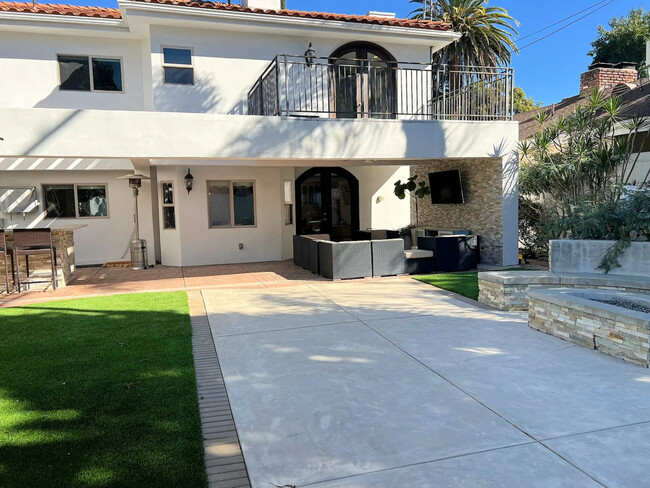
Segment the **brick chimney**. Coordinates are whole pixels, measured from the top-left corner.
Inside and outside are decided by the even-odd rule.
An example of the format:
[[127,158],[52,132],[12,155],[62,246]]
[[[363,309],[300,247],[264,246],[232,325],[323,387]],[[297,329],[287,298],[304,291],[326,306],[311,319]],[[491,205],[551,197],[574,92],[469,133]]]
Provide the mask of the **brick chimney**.
[[581,75],[580,82],[580,93],[588,92],[597,87],[601,89],[613,88],[618,85],[622,84],[635,82],[638,78],[638,74],[635,63],[623,62],[616,64],[599,62],[589,66],[589,70]]

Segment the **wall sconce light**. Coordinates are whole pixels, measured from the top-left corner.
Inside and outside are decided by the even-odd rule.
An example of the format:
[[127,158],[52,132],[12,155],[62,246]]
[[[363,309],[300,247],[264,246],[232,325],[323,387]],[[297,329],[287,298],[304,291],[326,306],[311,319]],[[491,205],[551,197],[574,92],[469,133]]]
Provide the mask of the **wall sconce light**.
[[184,179],[185,183],[186,191],[187,189],[188,195],[192,191],[193,187],[194,178],[190,171],[188,167],[188,172]]
[[312,46],[312,45],[311,41],[307,50],[305,53],[306,62],[307,66],[311,67],[314,63],[314,60],[316,56],[316,53]]

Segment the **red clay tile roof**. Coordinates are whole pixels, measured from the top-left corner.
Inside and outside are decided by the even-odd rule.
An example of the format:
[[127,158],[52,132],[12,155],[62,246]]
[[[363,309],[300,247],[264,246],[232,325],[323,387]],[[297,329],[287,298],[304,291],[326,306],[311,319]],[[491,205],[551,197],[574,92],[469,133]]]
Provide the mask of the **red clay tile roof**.
[[97,7],[85,6],[63,5],[51,4],[39,4],[12,2],[4,2],[0,1],[0,12],[18,12],[42,14],[63,15],[86,17],[93,17],[119,19],[121,18],[121,13],[119,9]]
[[[184,6],[196,8],[204,8],[216,10],[263,14],[291,17],[381,25],[425,29],[441,31],[451,31],[453,27],[449,23],[434,21],[426,21],[414,19],[403,19],[376,17],[359,15],[351,15],[291,10],[269,10],[250,8],[239,5],[197,0],[134,0],[146,3]],[[0,1],[0,12],[19,12],[90,17],[112,18],[117,19],[121,18],[121,13],[119,9],[104,8],[98,7],[49,4],[37,4]]]
[[348,22],[426,29],[444,31],[451,31],[452,27],[450,23],[443,22],[412,19],[404,19],[377,17],[358,15],[337,14],[320,12],[314,12],[291,10],[266,10],[262,9],[245,7],[235,4],[230,5],[226,3],[195,0],[134,0],[145,3],[188,6],[189,7],[240,12],[265,14],[281,16]]

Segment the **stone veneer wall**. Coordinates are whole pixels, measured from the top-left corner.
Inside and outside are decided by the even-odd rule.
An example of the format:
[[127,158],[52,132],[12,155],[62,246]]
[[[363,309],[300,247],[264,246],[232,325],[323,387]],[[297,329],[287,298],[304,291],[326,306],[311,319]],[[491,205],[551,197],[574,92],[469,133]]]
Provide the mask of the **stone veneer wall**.
[[650,295],[650,281],[641,279],[619,279],[615,276],[559,275],[550,272],[534,271],[503,271],[501,272],[482,272],[478,274],[479,292],[479,302],[504,311],[524,311],[529,310],[529,293],[535,290],[551,288],[565,288],[618,291],[646,295]]
[[650,335],[648,329],[636,326],[621,320],[617,320],[603,316],[596,311],[589,313],[584,307],[563,306],[531,296],[529,312],[529,327],[563,339],[570,342],[606,353],[640,365],[647,368],[650,355],[649,339]]
[[419,223],[416,219],[415,200],[411,205],[411,222],[417,226],[444,229],[469,229],[472,233],[481,236],[481,262],[488,264],[503,264],[503,213],[502,190],[502,159],[456,160],[433,160],[428,166],[411,166],[411,175],[418,175],[428,183],[428,174],[432,172],[460,169],[462,179],[465,203],[456,205],[432,205],[430,199],[426,198],[419,201]]

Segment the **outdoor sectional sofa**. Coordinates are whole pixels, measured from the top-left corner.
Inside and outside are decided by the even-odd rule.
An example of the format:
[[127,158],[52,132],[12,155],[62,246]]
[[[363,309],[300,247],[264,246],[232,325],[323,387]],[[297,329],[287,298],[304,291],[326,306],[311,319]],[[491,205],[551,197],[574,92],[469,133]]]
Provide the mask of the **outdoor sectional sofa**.
[[294,263],[313,272],[329,279],[336,280],[405,274],[404,251],[404,244],[403,239],[398,239],[333,242],[329,240],[329,235],[312,235],[310,236],[294,236]]

